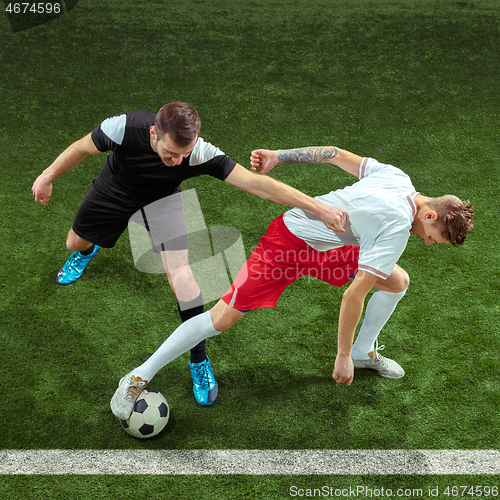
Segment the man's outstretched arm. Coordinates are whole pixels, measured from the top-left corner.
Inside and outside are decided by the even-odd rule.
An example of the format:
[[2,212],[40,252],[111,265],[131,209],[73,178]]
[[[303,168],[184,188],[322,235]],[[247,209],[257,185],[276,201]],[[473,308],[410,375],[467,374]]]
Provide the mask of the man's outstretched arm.
[[267,174],[275,165],[286,163],[311,163],[315,164],[328,163],[334,164],[352,175],[359,177],[359,170],[362,159],[360,156],[345,150],[332,146],[319,146],[317,147],[307,147],[285,150],[274,150],[274,151],[262,149],[252,151],[251,156],[251,162],[252,170],[261,174]]
[[91,138],[91,134],[88,134],[68,147],[65,151],[60,154],[53,163],[38,176],[32,187],[32,191],[36,202],[43,204],[47,204],[50,198],[52,191],[52,181],[65,172],[73,168],[83,161],[87,156],[101,153],[94,144]]
[[346,215],[344,211],[326,204],[309,196],[290,186],[267,176],[261,176],[250,171],[237,164],[233,170],[225,180],[227,183],[260,197],[283,205],[300,208],[310,211],[316,214],[329,229],[339,232],[346,232],[343,228],[346,221]]

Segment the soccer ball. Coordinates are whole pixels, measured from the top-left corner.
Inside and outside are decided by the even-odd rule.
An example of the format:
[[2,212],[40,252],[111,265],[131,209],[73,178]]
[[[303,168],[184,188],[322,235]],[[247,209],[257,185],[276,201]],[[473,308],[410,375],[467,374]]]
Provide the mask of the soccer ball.
[[143,439],[152,437],[158,435],[166,425],[169,419],[169,407],[167,401],[161,393],[154,389],[150,388],[146,388],[142,392],[135,403],[133,412],[127,420],[119,420],[126,432],[134,437]]

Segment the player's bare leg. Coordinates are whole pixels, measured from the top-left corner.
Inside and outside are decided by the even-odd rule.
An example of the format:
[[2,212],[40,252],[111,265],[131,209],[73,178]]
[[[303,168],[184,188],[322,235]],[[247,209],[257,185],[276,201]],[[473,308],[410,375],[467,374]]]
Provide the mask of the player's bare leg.
[[378,347],[378,335],[390,317],[409,286],[409,276],[402,268],[396,265],[390,276],[385,280],[379,278],[375,284],[376,290],[367,304],[364,319],[352,350],[353,363],[355,368],[367,368],[375,370],[383,377],[393,379],[403,377],[405,373],[403,368],[393,360],[383,357],[379,353],[385,346]]
[[163,251],[159,253],[161,257],[168,281],[173,292],[179,302],[189,302],[197,298],[201,294],[199,287],[194,278],[189,262],[188,250],[181,250],[177,251]]
[[71,228],[67,235],[66,241],[66,245],[69,250],[73,252],[77,251],[84,252],[90,248],[93,244],[77,235]]
[[409,276],[406,271],[397,265],[395,265],[393,271],[389,277],[385,280],[379,278],[376,282],[374,286],[376,289],[386,291],[393,293],[397,293],[405,291],[408,287],[410,282]]
[[246,313],[240,311],[226,304],[223,300],[219,300],[217,304],[210,311],[214,328],[219,332],[223,332],[229,328],[237,321],[243,317]]

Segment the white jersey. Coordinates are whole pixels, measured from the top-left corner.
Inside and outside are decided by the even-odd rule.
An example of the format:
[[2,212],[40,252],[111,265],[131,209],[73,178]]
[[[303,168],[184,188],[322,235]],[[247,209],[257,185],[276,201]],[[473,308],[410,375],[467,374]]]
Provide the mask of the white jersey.
[[373,274],[384,279],[388,278],[406,246],[416,211],[414,198],[417,194],[408,175],[396,167],[383,164],[371,158],[363,158],[360,166],[359,181],[350,186],[316,197],[320,201],[343,210],[348,214],[348,220],[344,227],[345,233],[334,232],[328,229],[314,213],[297,208],[292,209],[284,214],[284,222],[290,231],[317,251],[326,251],[346,245],[360,246],[359,261],[359,269]]

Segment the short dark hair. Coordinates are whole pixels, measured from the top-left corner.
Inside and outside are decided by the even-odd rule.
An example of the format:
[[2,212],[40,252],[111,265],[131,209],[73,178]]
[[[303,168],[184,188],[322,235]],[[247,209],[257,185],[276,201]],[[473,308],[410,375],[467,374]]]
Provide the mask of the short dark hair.
[[201,127],[201,120],[196,110],[188,104],[180,102],[173,102],[163,106],[158,112],[155,119],[155,126],[157,135],[161,138],[168,133],[171,140],[178,146],[186,146],[192,143],[199,135]]
[[429,202],[428,206],[438,214],[438,218],[436,222],[440,229],[442,236],[452,243],[455,247],[464,243],[468,233],[473,228],[473,208],[469,201],[464,202],[455,196],[451,195],[446,195],[438,198],[434,198]]

